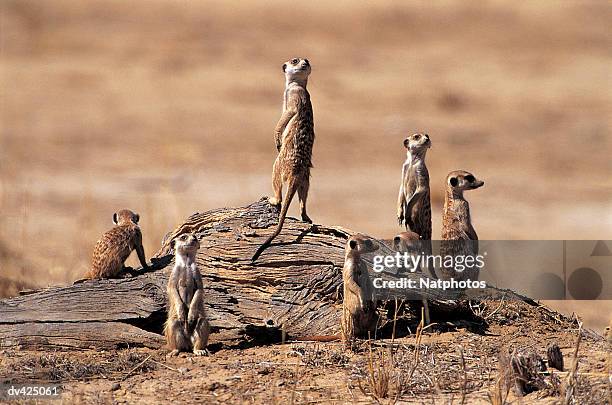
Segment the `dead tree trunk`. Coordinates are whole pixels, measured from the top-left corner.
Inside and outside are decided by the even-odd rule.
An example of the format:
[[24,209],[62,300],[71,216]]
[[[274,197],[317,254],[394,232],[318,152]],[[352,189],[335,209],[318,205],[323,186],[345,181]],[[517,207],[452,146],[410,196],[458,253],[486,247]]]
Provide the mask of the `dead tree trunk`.
[[[0,302],[0,347],[49,348],[110,348],[134,346],[159,347],[164,344],[161,330],[165,315],[167,273],[172,260],[169,242],[175,236],[184,232],[194,232],[202,242],[197,259],[205,286],[205,300],[213,331],[210,341],[231,345],[279,339],[283,329],[292,337],[338,334],[341,297],[341,277],[346,239],[354,232],[342,228],[307,224],[289,217],[280,235],[253,265],[250,259],[257,248],[270,233],[278,218],[278,211],[263,199],[246,207],[217,209],[193,215],[175,230],[167,235],[160,250],[153,259],[153,270],[132,278],[89,281],[65,287],[52,287]],[[444,304],[433,290],[427,298],[434,304]],[[379,254],[392,254],[390,249],[382,242]]]

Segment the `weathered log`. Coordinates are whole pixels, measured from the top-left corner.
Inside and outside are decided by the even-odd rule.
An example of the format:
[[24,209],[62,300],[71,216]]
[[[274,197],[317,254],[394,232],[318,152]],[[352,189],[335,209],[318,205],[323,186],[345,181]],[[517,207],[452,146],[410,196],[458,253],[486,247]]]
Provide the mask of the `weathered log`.
[[[343,228],[308,224],[289,217],[280,235],[255,263],[251,263],[252,254],[277,224],[278,211],[263,199],[246,207],[218,209],[190,216],[184,223],[165,237],[161,248],[153,258],[153,270],[132,278],[88,281],[70,286],[49,288],[0,302],[0,347],[63,347],[72,348],[91,347],[142,346],[157,347],[163,344],[160,334],[165,315],[167,270],[171,268],[172,257],[169,242],[174,236],[184,232],[194,232],[202,242],[197,258],[205,287],[205,302],[213,330],[210,341],[229,345],[280,339],[281,329],[293,337],[338,334],[341,303],[341,275],[346,240],[353,232]],[[433,290],[426,293],[433,305],[445,305],[440,294]],[[382,242],[379,254],[392,254],[391,249]],[[492,295],[498,295],[499,291],[492,289]]]

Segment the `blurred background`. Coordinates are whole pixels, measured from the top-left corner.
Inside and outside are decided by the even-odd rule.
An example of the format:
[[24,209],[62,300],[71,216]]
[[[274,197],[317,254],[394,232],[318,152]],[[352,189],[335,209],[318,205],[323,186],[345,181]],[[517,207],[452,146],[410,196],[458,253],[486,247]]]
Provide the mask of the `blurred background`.
[[[0,296],[16,295],[19,289],[69,283],[87,271],[93,244],[112,224],[112,213],[124,207],[140,212],[147,257],[157,251],[163,236],[193,212],[247,204],[271,193],[271,169],[276,153],[272,133],[280,114],[284,80],[281,63],[295,56],[308,57],[313,67],[309,87],[314,107],[316,132],[309,212],[315,222],[339,225],[381,238],[389,238],[400,231],[394,213],[404,153],[402,141],[409,133],[429,132],[433,145],[427,158],[431,179],[435,239],[439,238],[445,174],[463,168],[486,180],[486,186],[467,195],[480,239],[612,239],[612,140],[610,135],[612,50],[610,5],[608,1],[468,2],[290,2],[86,1],[42,1],[4,0],[0,2]],[[602,329],[612,312],[611,302],[552,303],[567,312],[576,311],[592,327]],[[297,203],[289,213],[297,215]]]

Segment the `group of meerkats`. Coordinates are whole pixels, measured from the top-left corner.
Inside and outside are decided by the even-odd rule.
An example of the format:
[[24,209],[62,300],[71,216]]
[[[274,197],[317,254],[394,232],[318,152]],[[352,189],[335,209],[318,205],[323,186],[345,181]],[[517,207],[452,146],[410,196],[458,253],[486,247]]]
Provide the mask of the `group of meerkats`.
[[[269,199],[270,204],[281,209],[278,224],[274,231],[253,255],[252,262],[256,261],[282,229],[290,203],[297,191],[303,221],[311,223],[306,208],[310,179],[312,149],[315,138],[313,112],[309,93],[306,88],[311,66],[307,59],[295,58],[283,64],[282,68],[286,78],[282,114],[275,129],[275,141],[278,152],[272,172],[273,197]],[[184,233],[171,240],[171,247],[175,253],[175,262],[167,286],[168,299],[167,316],[164,331],[172,355],[182,351],[192,351],[197,355],[205,354],[210,328],[204,308],[202,278],[196,263],[196,253],[201,245],[194,234]],[[407,230],[394,238],[394,248],[399,251],[408,251],[413,241],[428,241],[430,253],[432,229],[429,176],[425,161],[426,152],[431,146],[429,135],[416,133],[403,140],[408,154],[402,168],[402,175],[397,206],[397,219]],[[372,332],[377,325],[376,305],[370,292],[367,266],[360,256],[378,249],[377,242],[359,234],[348,238],[343,271],[343,305],[340,338],[351,347],[355,337]],[[138,224],[139,215],[129,210],[122,210],[113,215],[114,227],[103,235],[94,248],[91,269],[85,277],[91,279],[118,277],[124,269],[124,262],[134,249],[144,270],[148,268],[142,243],[142,235]],[[478,240],[477,235],[471,223],[469,205],[462,192],[481,187],[484,183],[468,172],[460,170],[449,173],[447,177],[442,232],[442,240]],[[463,275],[447,271],[440,278],[463,277],[478,278],[477,274]],[[284,201],[282,192],[283,183],[288,186]],[[436,277],[435,271],[430,270],[430,276]]]

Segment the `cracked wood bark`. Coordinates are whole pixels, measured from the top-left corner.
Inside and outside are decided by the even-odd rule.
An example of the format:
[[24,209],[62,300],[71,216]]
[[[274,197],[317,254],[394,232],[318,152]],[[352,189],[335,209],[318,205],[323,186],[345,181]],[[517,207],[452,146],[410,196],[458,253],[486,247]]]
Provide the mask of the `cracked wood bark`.
[[[153,270],[132,278],[89,281],[65,287],[55,287],[0,301],[0,347],[49,348],[111,348],[131,346],[161,347],[165,342],[160,334],[165,314],[167,271],[173,267],[169,241],[182,232],[194,232],[202,242],[196,259],[204,280],[206,305],[213,330],[210,341],[231,345],[254,341],[279,338],[281,327],[293,337],[338,334],[339,328],[341,277],[346,239],[354,232],[342,228],[307,224],[289,217],[281,233],[254,265],[249,259],[277,223],[278,211],[263,199],[246,207],[217,209],[193,215],[175,230],[165,236],[161,249],[155,254]],[[425,298],[432,299],[432,305],[445,305],[433,291]],[[391,249],[382,243],[379,254],[392,254]]]

